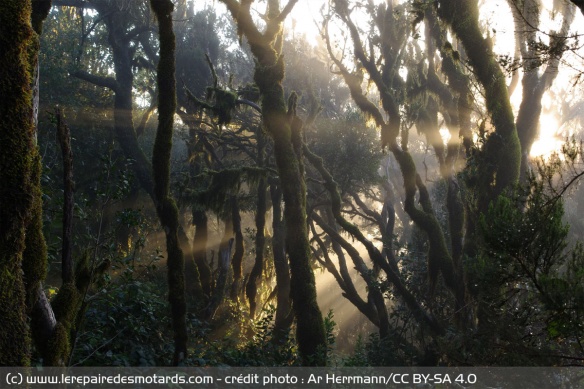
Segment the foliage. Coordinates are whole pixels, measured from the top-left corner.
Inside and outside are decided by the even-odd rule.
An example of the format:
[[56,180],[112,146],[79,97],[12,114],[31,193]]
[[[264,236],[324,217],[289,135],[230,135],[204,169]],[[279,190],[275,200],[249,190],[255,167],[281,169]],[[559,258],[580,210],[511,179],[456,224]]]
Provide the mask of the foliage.
[[[583,334],[580,320],[584,312],[582,288],[582,247],[580,243],[570,248],[568,238],[569,226],[563,222],[564,211],[562,198],[554,196],[557,190],[547,186],[553,182],[547,174],[555,175],[560,173],[559,166],[551,162],[540,161],[540,171],[546,174],[531,177],[528,185],[512,193],[500,196],[489,208],[488,213],[480,219],[481,235],[484,240],[484,250],[476,261],[469,263],[469,276],[475,289],[474,293],[490,316],[485,322],[512,346],[517,343],[526,348],[537,347],[540,351],[525,359],[522,363],[541,363],[541,356],[546,352],[578,353],[582,351],[578,345]],[[515,353],[507,349],[507,356],[502,358],[510,363]]]
[[375,130],[371,127],[364,124],[361,116],[356,112],[348,112],[341,120],[337,119],[333,120],[325,118],[317,119],[313,129],[307,130],[306,137],[311,150],[323,158],[326,167],[335,178],[342,193],[349,191],[357,191],[361,188],[366,188],[379,182],[378,170],[382,156],[378,146],[379,141]]

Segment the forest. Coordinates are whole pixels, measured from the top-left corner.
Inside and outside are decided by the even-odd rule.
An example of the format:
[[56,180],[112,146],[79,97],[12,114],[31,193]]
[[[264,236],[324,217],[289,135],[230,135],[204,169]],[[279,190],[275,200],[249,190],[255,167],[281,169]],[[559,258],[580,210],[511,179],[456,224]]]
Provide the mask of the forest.
[[577,0],[0,0],[0,357],[3,366],[584,366],[584,190],[580,184],[584,171],[584,1]]

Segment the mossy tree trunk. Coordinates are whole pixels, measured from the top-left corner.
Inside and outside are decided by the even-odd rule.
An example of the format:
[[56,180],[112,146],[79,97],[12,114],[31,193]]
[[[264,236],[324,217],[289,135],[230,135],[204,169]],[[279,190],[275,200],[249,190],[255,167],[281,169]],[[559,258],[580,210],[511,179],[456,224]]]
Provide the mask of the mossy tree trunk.
[[268,1],[268,15],[264,32],[259,31],[252,18],[250,10],[251,1],[221,0],[228,8],[238,27],[238,31],[247,38],[256,62],[254,79],[260,91],[261,97],[262,116],[265,127],[274,141],[274,152],[281,183],[285,206],[286,238],[286,248],[289,256],[291,275],[291,294],[297,325],[297,337],[300,354],[305,365],[326,365],[326,339],[322,315],[316,300],[315,278],[310,265],[310,256],[306,218],[306,187],[300,166],[299,159],[295,152],[292,142],[291,119],[288,115],[282,82],[284,75],[284,62],[281,53],[281,43],[282,23],[297,1],[293,0],[280,12],[278,0]]
[[186,312],[184,258],[178,239],[179,226],[178,209],[174,200],[170,194],[170,161],[174,120],[176,108],[175,53],[175,38],[172,19],[173,3],[169,0],[151,0],[150,4],[157,18],[159,26],[160,51],[157,72],[159,121],[153,151],[152,160],[155,196],[157,212],[166,237],[169,294],[174,334],[174,353],[173,364],[177,365],[183,362],[187,355],[187,343],[188,339],[186,321]]
[[282,200],[282,193],[277,179],[273,178],[269,181],[270,189],[270,195],[272,203],[272,212],[273,216],[272,225],[273,234],[272,239],[272,247],[277,286],[277,304],[274,329],[274,341],[278,342],[284,339],[288,334],[290,326],[293,320],[290,299],[290,271],[285,249],[285,224],[282,215],[282,210],[281,206]]
[[62,232],[62,278],[63,284],[74,283],[74,267],[72,253],[72,241],[74,202],[73,194],[74,192],[73,169],[73,155],[71,145],[71,138],[69,129],[63,121],[62,113],[62,109],[57,109],[56,113],[58,138],[62,153],[63,163],[63,180],[64,200],[63,209]]
[[212,275],[211,270],[207,261],[208,222],[208,220],[205,210],[195,209],[192,211],[193,223],[195,226],[195,233],[192,244],[194,261],[197,266],[200,276],[201,284],[203,292],[206,296],[211,296],[212,290]]
[[242,231],[240,210],[237,195],[233,195],[230,200],[231,204],[231,213],[233,224],[233,228],[235,240],[235,248],[232,260],[233,277],[233,281],[230,293],[230,299],[237,302],[242,289],[242,267],[244,255],[245,254],[244,239]]
[[492,51],[488,39],[484,38],[479,25],[479,13],[477,1],[460,0],[450,1],[441,0],[437,4],[439,17],[449,24],[466,49],[466,54],[475,74],[485,91],[487,109],[495,129],[494,133],[487,138],[481,154],[484,160],[480,162],[476,192],[478,196],[478,212],[482,213],[486,212],[489,203],[499,195],[504,190],[510,188],[518,182],[521,160],[521,147],[516,128],[505,77]]
[[[57,138],[62,150],[64,171],[63,180],[64,198],[62,228],[62,285],[51,305],[46,297],[42,288],[42,282],[45,277],[47,264],[47,251],[42,229],[41,175],[42,171],[40,156],[36,147],[34,151],[33,174],[33,184],[35,188],[31,220],[27,228],[26,249],[24,255],[23,268],[26,282],[32,334],[37,348],[42,355],[44,364],[50,366],[65,366],[69,361],[71,353],[71,333],[79,312],[80,300],[82,293],[75,283],[75,279],[72,252],[73,194],[74,189],[73,176],[73,158],[71,150],[71,139],[69,131],[63,120],[61,109],[56,109]],[[51,8],[51,1],[45,0],[33,1],[32,26],[39,36],[42,32],[42,25]],[[33,101],[33,120],[36,124],[39,94],[38,87],[39,68],[36,54],[38,48],[38,38],[36,44],[31,51],[31,70],[35,75]]]
[[[156,205],[157,201],[154,187],[152,166],[146,155],[141,149],[135,129],[133,119],[133,95],[132,91],[134,79],[132,69],[134,65],[133,55],[137,51],[131,46],[139,41],[144,45],[143,34],[149,33],[147,26],[138,26],[132,31],[128,31],[131,21],[128,9],[119,9],[116,5],[109,2],[101,1],[79,3],[62,0],[54,0],[54,5],[73,6],[81,6],[92,8],[102,16],[108,32],[108,42],[112,51],[112,60],[114,65],[115,77],[106,77],[94,75],[82,70],[75,71],[71,75],[95,85],[109,89],[114,93],[114,132],[126,158],[135,161],[132,165],[133,171],[142,189],[147,192]],[[194,298],[198,299],[203,296],[198,267],[192,266],[189,289],[195,294]],[[190,242],[183,228],[179,224],[178,235],[179,243],[188,261],[194,261],[190,247]],[[149,45],[143,49],[152,61],[156,59]]]
[[[264,266],[265,236],[265,229],[267,205],[267,180],[263,176],[259,181],[257,187],[258,195],[255,219],[256,228],[255,253],[255,261],[246,286],[246,295],[248,299],[250,307],[250,316],[254,319],[257,305],[256,299],[258,282],[261,278]],[[265,150],[266,142],[265,135],[261,126],[256,127],[257,147],[257,164],[260,168],[265,166]]]
[[267,204],[267,198],[266,194],[267,188],[267,183],[265,178],[261,178],[258,184],[258,199],[255,218],[256,230],[255,251],[256,249],[254,266],[251,271],[248,282],[246,286],[246,293],[250,306],[250,315],[252,319],[255,317],[257,305],[256,297],[257,293],[258,283],[260,281],[264,266],[265,231],[265,227]]
[[29,364],[30,343],[26,313],[25,286],[22,271],[23,254],[25,249],[26,228],[29,221],[37,190],[34,186],[33,167],[34,160],[33,151],[35,147],[29,50],[34,43],[34,32],[31,26],[31,2],[13,0],[0,2],[0,52],[0,122],[0,200],[1,205],[0,210],[0,315],[3,319],[3,324],[0,328],[0,365],[9,366],[23,366]]
[[[35,334],[36,343],[43,357],[45,366],[66,366],[70,359],[72,348],[71,342],[72,338],[71,334],[77,321],[84,291],[79,290],[76,283],[72,253],[72,235],[74,204],[73,199],[74,186],[73,175],[73,156],[71,146],[71,138],[69,129],[65,123],[61,109],[57,108],[55,115],[57,127],[57,138],[62,151],[63,163],[63,190],[64,194],[62,228],[61,260],[62,264],[62,284],[57,295],[53,300],[51,305],[55,315],[56,325],[48,337],[42,339]],[[33,315],[33,331],[40,320]],[[37,313],[40,309],[36,308],[33,313]]]
[[231,213],[227,210],[227,215],[224,220],[224,232],[219,247],[218,262],[217,271],[218,269],[218,274],[216,282],[210,301],[209,305],[206,309],[205,315],[205,319],[212,319],[214,316],[218,308],[224,300],[228,278],[231,259],[232,248],[234,240],[234,232],[233,219]]

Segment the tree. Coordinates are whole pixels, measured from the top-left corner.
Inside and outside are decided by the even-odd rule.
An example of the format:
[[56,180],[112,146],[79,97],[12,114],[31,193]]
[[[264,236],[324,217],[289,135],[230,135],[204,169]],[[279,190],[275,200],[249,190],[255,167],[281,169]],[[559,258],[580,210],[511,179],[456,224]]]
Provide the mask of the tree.
[[175,346],[173,365],[180,365],[187,356],[187,340],[185,286],[184,256],[180,246],[178,234],[179,230],[178,209],[174,200],[170,195],[170,158],[172,146],[172,138],[176,105],[175,56],[175,37],[173,29],[172,14],[174,7],[172,1],[151,0],[151,6],[159,23],[160,51],[157,71],[158,97],[158,109],[159,123],[152,158],[154,185],[157,212],[166,235],[169,297],[173,323]]
[[536,37],[539,27],[541,15],[541,7],[534,1],[528,0],[524,1],[509,1],[509,5],[514,15],[517,45],[519,46],[524,74],[522,79],[523,95],[516,121],[517,129],[522,151],[521,168],[521,175],[524,182],[528,179],[529,157],[531,149],[539,130],[539,121],[542,109],[542,96],[552,85],[559,72],[558,67],[564,51],[563,47],[571,24],[574,18],[574,13],[569,3],[565,3],[561,14],[562,22],[559,32],[550,31],[551,41],[549,51],[550,58],[540,75],[541,64],[542,60],[538,54]]
[[[402,6],[398,7],[389,2],[368,10],[379,34],[384,33],[394,39],[380,39],[375,35],[369,36],[370,44],[363,43],[357,27],[351,18],[351,12],[346,1],[336,1],[334,11],[338,17],[349,30],[355,57],[360,66],[352,72],[346,67],[342,60],[334,56],[328,36],[325,31],[329,53],[348,86],[356,105],[381,128],[381,136],[382,146],[387,146],[397,161],[403,177],[403,185],[405,192],[404,209],[413,221],[425,234],[428,240],[428,275],[430,292],[432,295],[439,275],[443,276],[446,285],[455,298],[459,326],[465,327],[470,319],[461,263],[456,261],[449,250],[445,239],[446,235],[439,223],[427,188],[420,176],[408,147],[408,127],[403,126],[400,105],[405,103],[406,90],[409,86],[399,75],[398,70],[405,60],[405,52],[404,45],[410,32]],[[435,326],[435,320],[430,318],[402,285],[401,275],[396,270],[398,265],[391,263],[392,257],[382,259],[372,246],[353,225],[348,224],[340,215],[340,203],[333,204],[333,212],[339,224],[370,248],[370,258],[379,258],[376,264],[385,270],[389,280],[393,281],[402,297],[412,311],[419,312],[418,318],[440,332]],[[362,79],[361,69],[365,70],[379,93],[382,107],[388,118],[387,121],[378,107],[368,99],[362,89]],[[420,207],[416,206],[416,195],[419,195]],[[374,58],[379,51],[382,61]],[[371,48],[369,52],[364,51],[366,46]],[[373,42],[378,44],[375,52]],[[401,16],[394,19],[394,13]],[[401,141],[398,145],[398,138],[401,134]]]
[[[381,129],[382,146],[388,146],[402,173],[404,192],[403,208],[424,237],[396,254],[392,241],[394,222],[390,182],[385,183],[387,193],[382,214],[372,211],[358,196],[352,196],[360,211],[362,220],[370,220],[378,225],[384,246],[382,252],[352,223],[343,216],[358,208],[343,200],[340,187],[321,161],[305,149],[305,155],[321,175],[327,189],[336,223],[365,246],[372,262],[383,271],[382,290],[390,292],[386,296],[399,302],[392,312],[404,321],[411,316],[429,332],[409,342],[395,337],[397,322],[382,320],[385,303],[382,297],[374,308],[365,304],[351,289],[350,279],[343,274],[343,254],[339,252],[339,272],[328,258],[325,247],[314,251],[323,258],[320,263],[332,272],[347,298],[380,328],[380,338],[397,340],[400,352],[412,352],[427,363],[437,363],[434,347],[458,361],[467,359],[472,351],[464,347],[470,337],[486,348],[495,332],[515,345],[528,346],[517,340],[527,319],[501,311],[499,307],[526,303],[530,299],[506,301],[506,293],[522,293],[506,281],[516,274],[541,283],[529,268],[545,274],[542,263],[566,263],[554,255],[561,256],[562,226],[556,223],[540,234],[533,256],[525,253],[527,245],[522,245],[522,255],[514,255],[506,250],[505,265],[500,262],[501,254],[487,248],[510,231],[496,221],[518,218],[531,227],[541,224],[530,219],[542,212],[559,212],[541,205],[536,189],[542,182],[557,182],[547,178],[556,165],[552,163],[544,175],[540,172],[526,192],[518,191],[521,147],[504,76],[494,56],[488,33],[486,39],[479,26],[477,3],[472,1],[431,2],[415,1],[410,4],[356,2],[334,1],[332,14],[325,15],[323,34],[336,71],[342,75],[358,108]],[[440,180],[431,188],[422,178],[415,161],[413,143],[410,130],[414,126],[435,152]],[[314,213],[313,218],[325,233],[348,254],[371,291],[380,275],[370,278],[363,259],[334,228],[334,224]],[[473,78],[477,79],[492,130],[489,134],[485,130],[485,119],[479,126],[479,142],[475,144],[471,133],[474,104],[483,109],[471,96]],[[352,54],[347,59],[334,50],[328,32],[328,24],[338,21],[348,33]],[[455,327],[455,349],[444,347],[441,340],[453,316]],[[416,26],[423,21],[425,25],[425,48],[421,49]],[[451,134],[447,145],[439,132],[441,119]],[[422,287],[415,279],[420,271],[428,276],[428,284]],[[416,264],[414,258],[421,255],[428,260],[424,270]],[[522,197],[525,208],[502,199]],[[526,106],[542,98],[540,93],[527,96]],[[539,306],[546,300],[544,287],[538,289]],[[368,23],[358,24],[363,20],[354,16],[358,11],[368,15]],[[448,40],[449,29],[455,34],[462,46]],[[364,90],[364,85],[375,85],[376,95]],[[516,263],[530,263],[517,272]],[[541,363],[539,356],[533,356],[530,363]],[[542,259],[542,250],[555,258]],[[425,353],[420,353],[421,344],[429,345]],[[463,61],[470,64],[471,74],[464,68]],[[448,296],[441,289],[442,284],[452,293]],[[317,229],[312,232],[316,241],[320,239]],[[489,352],[477,356],[478,360],[488,357]],[[579,259],[578,249],[572,254]],[[504,329],[496,323],[506,323]],[[502,273],[491,274],[502,268]]]
[[29,364],[30,342],[28,331],[25,287],[22,270],[26,236],[25,232],[30,221],[38,186],[34,179],[34,154],[35,147],[34,134],[31,66],[30,59],[30,48],[34,46],[35,33],[31,25],[32,2],[8,1],[0,5],[2,20],[0,36],[2,46],[6,48],[0,55],[1,80],[0,91],[3,97],[0,106],[0,113],[3,118],[0,131],[0,145],[4,151],[0,159],[1,173],[0,201],[11,206],[2,206],[0,212],[0,272],[1,276],[0,315],[7,320],[0,333],[0,364],[10,366],[23,366]]
[[291,294],[297,325],[297,337],[300,353],[304,363],[308,365],[326,365],[326,340],[322,315],[316,301],[316,293],[314,275],[310,266],[308,235],[306,223],[306,190],[301,164],[301,148],[294,144],[300,140],[300,132],[302,124],[295,114],[296,102],[292,99],[287,110],[282,84],[284,74],[284,63],[281,51],[282,37],[282,23],[297,1],[291,0],[280,12],[279,1],[273,0],[268,1],[268,16],[266,29],[263,33],[259,31],[251,16],[250,8],[252,1],[222,0],[237,24],[239,33],[246,37],[254,56],[257,61],[254,78],[261,95],[262,116],[266,130],[274,140],[275,154],[285,205],[284,215],[286,224],[286,249],[289,256],[291,276]]
[[[107,29],[107,41],[112,51],[112,59],[115,72],[114,77],[89,73],[83,70],[75,70],[72,75],[95,85],[111,90],[114,94],[114,131],[117,139],[126,157],[134,162],[132,166],[135,174],[141,186],[149,195],[154,203],[158,202],[155,192],[151,165],[139,144],[133,120],[133,98],[134,76],[133,69],[135,65],[150,67],[158,60],[156,53],[149,40],[150,33],[152,28],[149,24],[148,9],[138,3],[118,4],[114,1],[110,2],[99,1],[81,2],[74,0],[57,0],[54,5],[89,8],[98,12]],[[202,296],[202,289],[199,274],[196,266],[192,266],[189,279],[189,288],[197,298]],[[179,225],[178,236],[183,252],[188,253],[187,260],[189,265],[194,261],[188,238],[183,228]],[[138,42],[142,48],[144,56],[138,55],[137,50]]]

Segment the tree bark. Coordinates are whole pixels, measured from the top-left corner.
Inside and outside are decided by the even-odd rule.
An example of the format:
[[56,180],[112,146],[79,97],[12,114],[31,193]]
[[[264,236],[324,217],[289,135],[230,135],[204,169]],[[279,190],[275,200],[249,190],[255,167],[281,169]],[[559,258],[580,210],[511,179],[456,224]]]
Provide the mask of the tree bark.
[[316,300],[315,278],[310,265],[310,250],[306,218],[306,187],[299,160],[293,147],[292,138],[291,118],[287,111],[282,82],[284,77],[284,62],[280,51],[282,22],[297,0],[291,0],[281,13],[279,9],[279,2],[275,0],[269,2],[268,19],[265,33],[260,33],[251,16],[250,7],[251,3],[246,1],[240,3],[234,0],[220,0],[226,4],[240,31],[247,38],[256,61],[254,79],[259,89],[261,97],[262,116],[265,127],[274,141],[274,152],[281,183],[285,205],[286,239],[286,249],[289,255],[291,275],[291,294],[297,325],[296,335],[302,360],[305,365],[325,365],[327,344],[322,314]]
[[192,246],[193,248],[193,254],[194,260],[197,266],[200,277],[202,289],[205,295],[210,297],[212,292],[212,273],[207,260],[208,221],[206,212],[203,210],[194,209],[192,213],[193,217],[193,222],[195,226],[195,233]]
[[[171,309],[174,334],[174,353],[173,364],[177,365],[183,362],[187,355],[187,343],[188,339],[186,321],[186,312],[184,258],[179,242],[179,230],[178,209],[170,194],[170,160],[174,119],[176,107],[175,54],[175,38],[172,19],[173,3],[169,0],[151,0],[151,6],[157,18],[159,25],[160,49],[160,58],[157,70],[157,79],[159,96],[158,101],[159,122],[153,150],[152,160],[154,184],[154,191],[158,216],[166,235],[169,299]],[[118,112],[119,115],[126,116],[127,112]],[[131,120],[131,109],[130,118],[124,117],[124,120]]]
[[277,304],[274,331],[275,334],[274,341],[279,342],[287,336],[294,317],[291,309],[290,292],[290,271],[285,250],[285,224],[282,215],[281,203],[282,201],[282,193],[277,179],[270,179],[270,193],[272,205],[272,212],[273,216],[272,225],[273,234],[272,239],[272,245],[274,265],[276,275],[277,291]]
[[505,78],[488,42],[483,36],[479,26],[479,12],[476,0],[460,0],[450,1],[440,0],[438,4],[438,15],[449,24],[464,46],[471,65],[478,79],[485,91],[487,109],[496,131],[486,139],[482,154],[485,160],[479,165],[478,181],[476,190],[478,197],[478,211],[482,213],[486,212],[490,202],[498,196],[502,191],[511,187],[518,181],[521,161],[521,147],[517,132]]
[[71,141],[69,129],[63,121],[62,113],[61,109],[57,109],[56,113],[58,138],[62,152],[63,162],[63,185],[64,195],[62,237],[62,278],[63,284],[74,282],[74,267],[72,255],[72,239],[73,223],[74,201],[73,194],[74,190],[73,171],[73,157],[70,140]]
[[9,366],[24,366],[29,364],[30,344],[26,314],[25,287],[22,271],[22,263],[25,246],[25,233],[34,199],[38,189],[33,181],[34,127],[32,105],[32,80],[29,68],[29,47],[33,44],[34,32],[31,26],[31,1],[13,1],[0,2],[0,14],[2,18],[0,25],[0,74],[0,118],[0,149],[0,201],[3,205],[0,209],[0,315],[3,319],[3,324],[0,328],[0,365]]
[[[540,22],[540,10],[536,2],[532,0],[525,0],[521,8],[520,3],[509,3],[514,15],[516,35],[523,63],[524,73],[522,79],[523,94],[516,121],[517,130],[522,150],[521,167],[521,179],[523,183],[528,179],[529,165],[529,154],[539,131],[539,125],[542,109],[542,98],[545,93],[552,85],[558,74],[558,68],[563,51],[550,59],[544,70],[540,76],[540,59],[538,54],[531,44],[536,41]],[[567,2],[563,7],[562,23],[559,31],[550,35],[566,36],[574,17],[574,12]],[[564,43],[560,37],[551,40],[550,47]]]
[[232,260],[233,278],[232,289],[231,287],[230,297],[233,301],[237,301],[242,287],[242,266],[244,254],[244,239],[242,231],[240,210],[237,195],[233,195],[231,198],[231,215],[233,223],[233,228],[235,239],[235,248]]
[[250,315],[252,319],[255,317],[257,305],[256,296],[257,298],[257,286],[258,282],[261,278],[264,266],[265,231],[265,218],[267,207],[267,198],[266,194],[267,188],[266,178],[261,178],[258,184],[258,199],[255,218],[256,229],[255,254],[255,261],[246,286],[246,293],[250,306]]
[[219,273],[213,293],[211,297],[209,305],[206,310],[205,315],[205,319],[212,319],[216,311],[223,301],[225,296],[228,275],[231,259],[232,248],[234,240],[233,222],[231,214],[225,219],[224,233],[219,247],[218,264],[218,269]]

